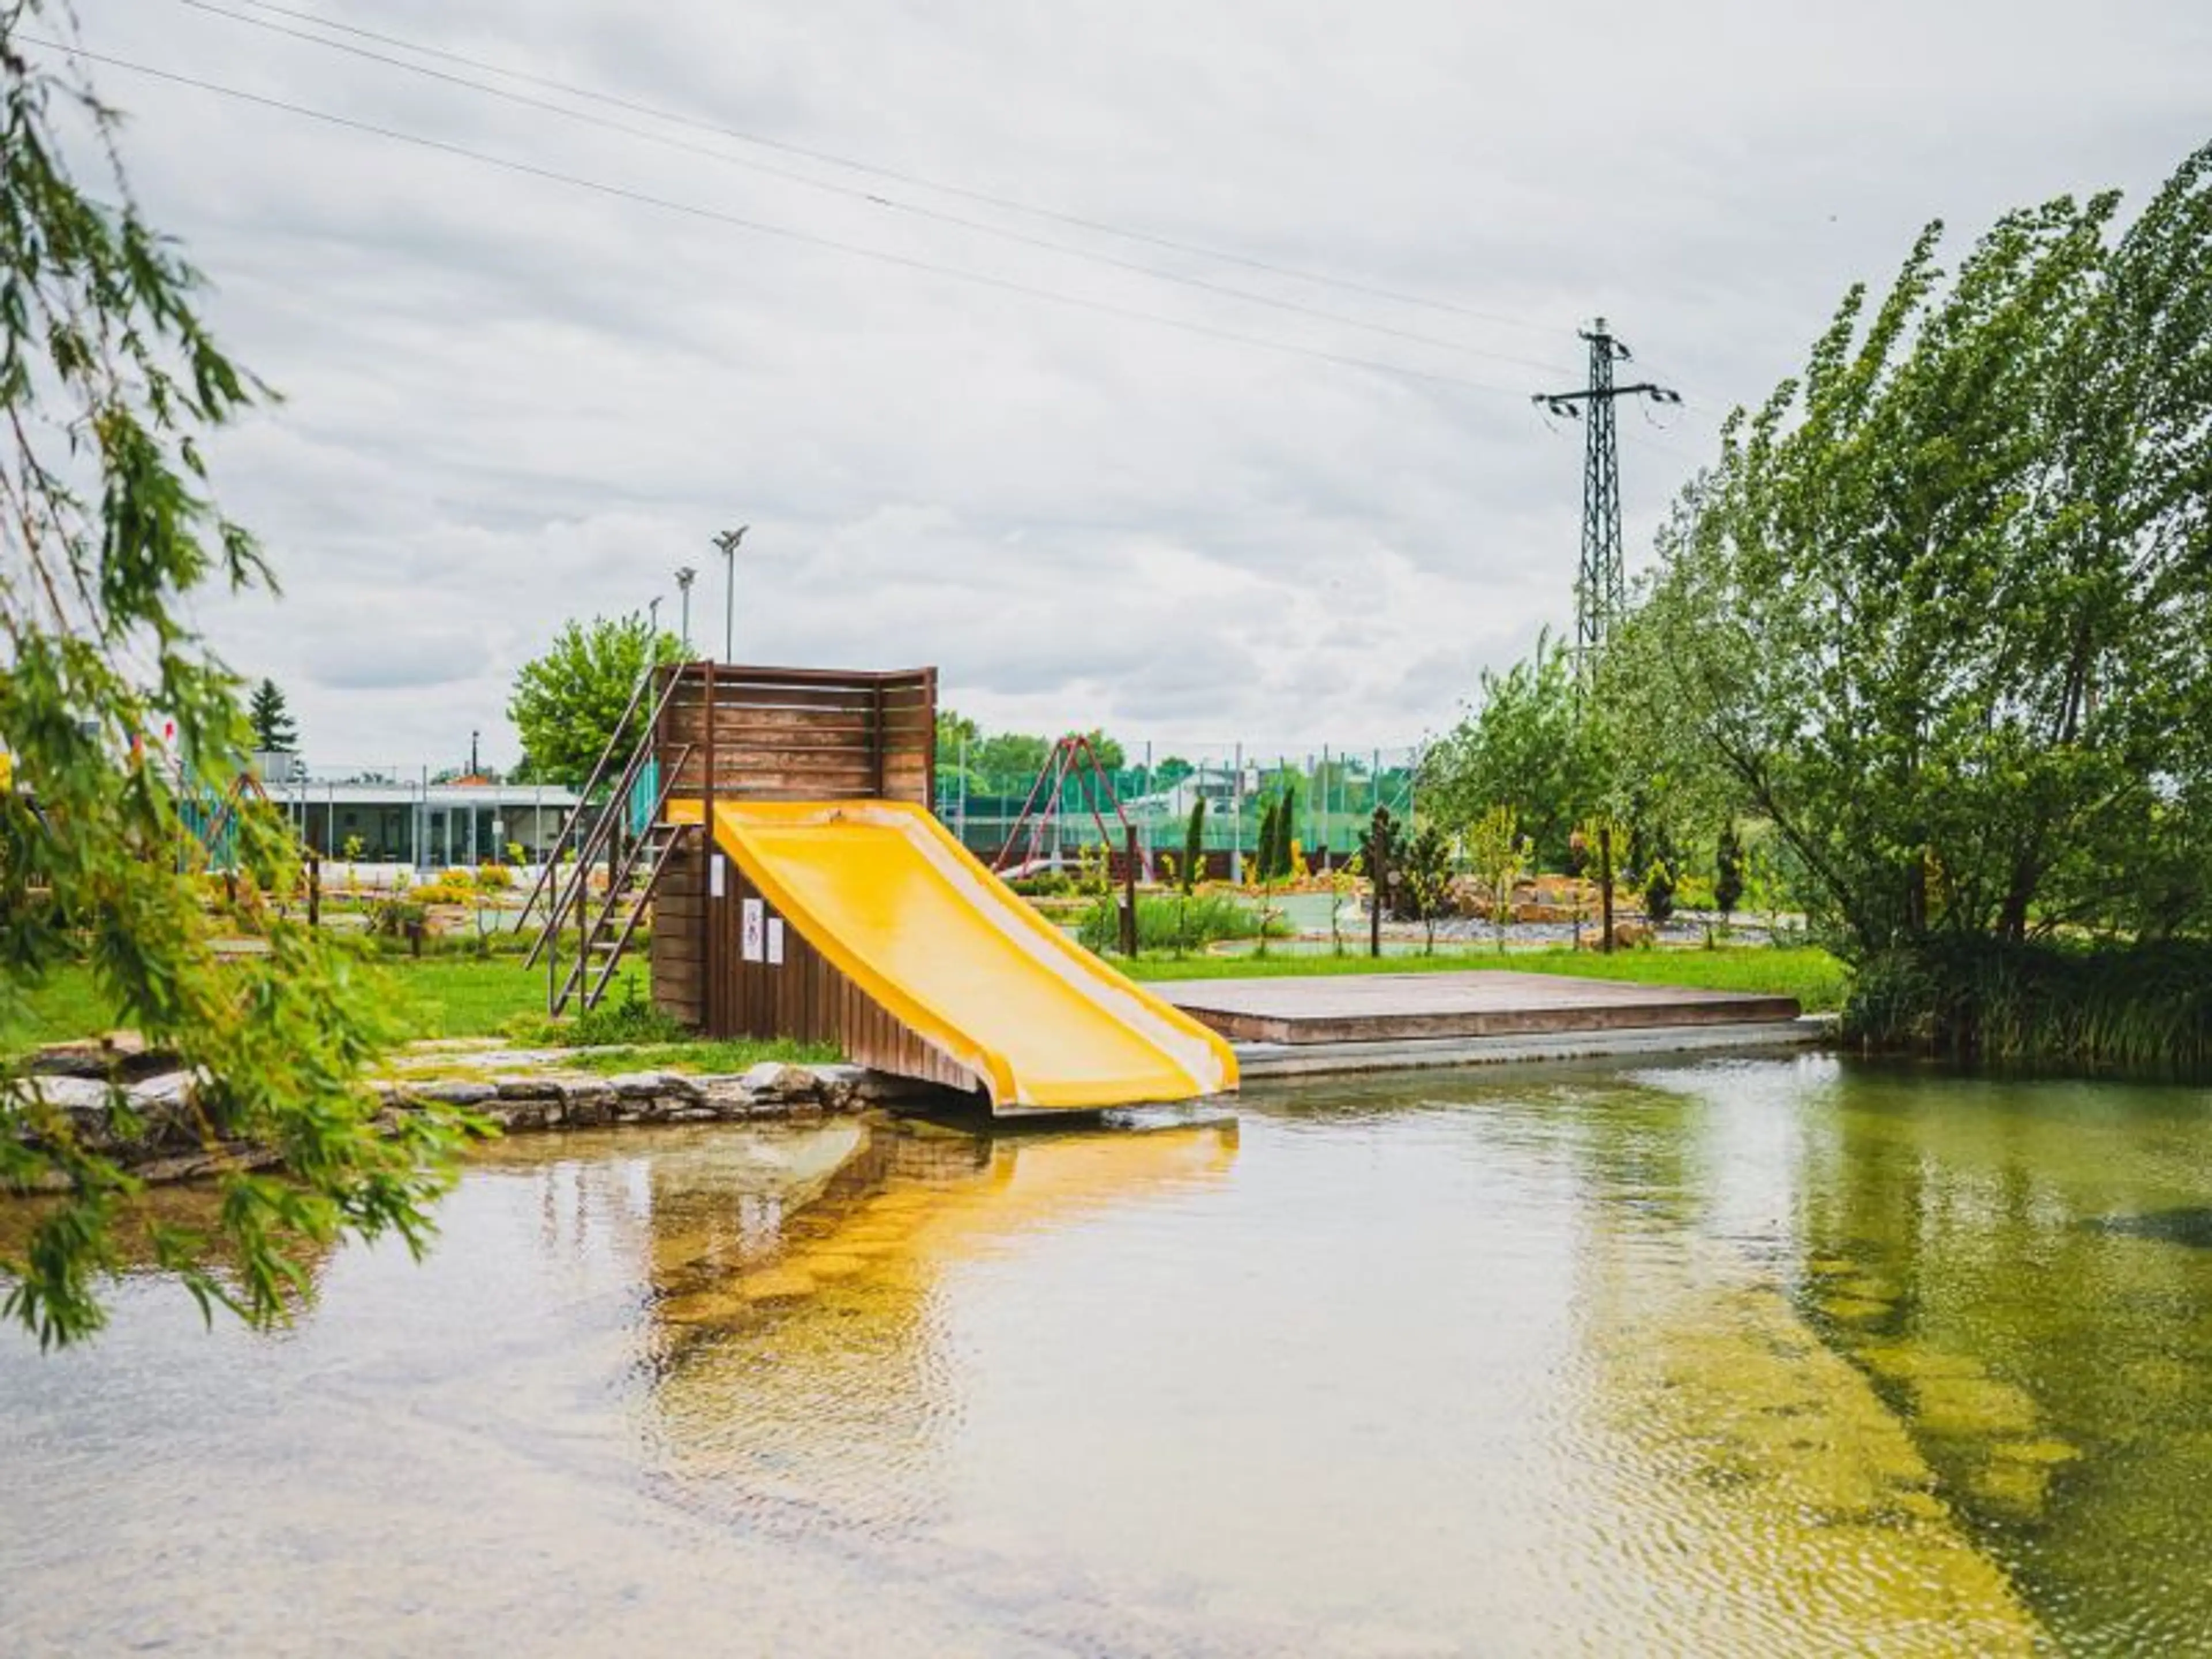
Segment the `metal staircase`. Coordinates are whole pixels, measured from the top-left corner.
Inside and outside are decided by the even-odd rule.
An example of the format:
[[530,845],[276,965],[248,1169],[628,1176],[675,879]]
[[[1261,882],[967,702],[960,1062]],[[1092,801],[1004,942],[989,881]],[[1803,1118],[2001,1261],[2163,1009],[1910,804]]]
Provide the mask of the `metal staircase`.
[[[549,1015],[564,1014],[574,1003],[594,1008],[611,983],[676,851],[697,826],[669,823],[665,810],[677,778],[693,750],[687,744],[671,753],[665,769],[656,757],[653,734],[681,678],[672,673],[642,726],[643,735],[617,769],[624,733],[643,705],[654,676],[647,670],[580,795],[580,805],[554,842],[523,907],[521,926],[543,911],[542,930],[525,961],[526,970],[544,962],[547,972]],[[574,955],[563,964],[563,945],[570,945]]]

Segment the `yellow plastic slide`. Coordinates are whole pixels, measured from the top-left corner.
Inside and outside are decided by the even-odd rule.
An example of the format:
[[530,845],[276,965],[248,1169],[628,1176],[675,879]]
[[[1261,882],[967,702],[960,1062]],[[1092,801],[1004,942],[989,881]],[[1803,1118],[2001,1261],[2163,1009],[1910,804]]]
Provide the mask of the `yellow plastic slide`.
[[716,803],[714,838],[777,912],[842,973],[908,1025],[982,1079],[997,1113],[1070,1110],[1184,1100],[1237,1087],[1237,1060],[1221,1037],[1114,970],[1067,938],[975,860],[929,812],[908,802],[861,800],[830,803]]

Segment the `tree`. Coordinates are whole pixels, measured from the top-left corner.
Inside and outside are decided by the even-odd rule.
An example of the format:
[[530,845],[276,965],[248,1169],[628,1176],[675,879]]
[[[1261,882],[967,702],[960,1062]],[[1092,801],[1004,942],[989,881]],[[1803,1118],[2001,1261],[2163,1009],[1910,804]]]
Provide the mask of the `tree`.
[[1498,804],[1510,806],[1534,846],[1536,857],[1550,868],[1566,869],[1571,857],[1569,841],[1578,819],[1598,805],[1609,781],[1609,769],[1566,644],[1547,633],[1539,636],[1534,653],[1501,675],[1484,671],[1475,708],[1424,754],[1419,775],[1424,807],[1448,826],[1462,832]]
[[1170,756],[1161,760],[1152,770],[1150,787],[1160,791],[1172,790],[1185,779],[1192,775],[1196,769],[1193,763],[1180,756]]
[[979,750],[970,746],[969,766],[984,781],[986,793],[994,796],[1023,798],[1034,787],[1051,752],[1052,744],[1042,738],[1004,732],[985,738]]
[[1502,954],[1505,951],[1507,925],[1511,921],[1516,884],[1528,872],[1533,860],[1533,843],[1520,834],[1514,808],[1500,804],[1480,817],[1468,832],[1467,845],[1471,872],[1480,889],[1485,911],[1494,927],[1497,946]]
[[1716,846],[1714,897],[1716,905],[1724,921],[1729,920],[1744,895],[1744,859],[1742,845],[1733,819],[1723,822]]
[[1388,808],[1377,805],[1360,840],[1358,863],[1370,886],[1370,957],[1381,957],[1381,924],[1385,916],[1396,913],[1395,897],[1403,884],[1402,835]]
[[[67,31],[69,9],[46,0],[0,5],[0,495],[7,557],[0,565],[0,745],[14,754],[16,789],[0,793],[0,1024],[63,963],[86,962],[106,1002],[153,1047],[174,1052],[191,1078],[191,1119],[208,1142],[248,1142],[274,1160],[259,1171],[227,1173],[210,1232],[170,1225],[129,1202],[139,1185],[104,1146],[137,1121],[118,1083],[94,1123],[64,1110],[17,1061],[0,1060],[0,1192],[53,1194],[21,1244],[0,1249],[1,1309],[47,1346],[81,1340],[103,1323],[105,1285],[126,1261],[148,1260],[176,1276],[210,1317],[220,1305],[261,1324],[281,1319],[309,1287],[306,1264],[340,1236],[397,1233],[416,1251],[427,1243],[430,1204],[450,1179],[458,1121],[445,1113],[410,1114],[387,1137],[362,1073],[380,1036],[376,1012],[352,967],[301,924],[264,912],[264,951],[240,962],[219,962],[196,884],[176,875],[186,802],[242,769],[253,734],[234,680],[191,626],[195,603],[207,588],[275,586],[256,541],[215,506],[204,458],[207,436],[267,393],[222,350],[198,313],[198,274],[138,216],[117,162],[119,119],[84,83],[33,65],[13,38],[25,17]],[[238,863],[265,889],[290,891],[299,878],[297,848],[281,814],[248,796],[234,815]],[[93,125],[114,206],[100,204],[63,160],[59,111]]]
[[1203,878],[1205,862],[1204,837],[1206,800],[1202,796],[1194,802],[1187,823],[1180,886],[1184,897],[1188,897],[1195,883]]
[[1449,910],[1455,871],[1450,843],[1437,824],[1431,823],[1421,825],[1399,852],[1399,890],[1404,905],[1425,928],[1425,954],[1434,954],[1436,924]]
[[290,716],[283,693],[270,679],[264,678],[252,691],[248,713],[256,751],[289,755],[296,751],[298,738],[297,726]]
[[1295,876],[1297,854],[1297,790],[1295,783],[1285,783],[1277,830],[1276,875],[1283,879]]
[[1662,829],[1653,831],[1640,840],[1635,855],[1635,866],[1642,887],[1646,920],[1655,927],[1670,919],[1674,913],[1678,871],[1673,843]]
[[955,762],[963,748],[980,747],[982,734],[977,722],[947,708],[939,708],[935,717],[935,744],[941,764]]
[[1101,728],[1094,727],[1085,732],[1068,732],[1066,738],[1082,738],[1087,740],[1100,768],[1109,774],[1121,770],[1127,763],[1123,746],[1116,740],[1105,734]]
[[[619,618],[594,617],[588,624],[569,621],[544,654],[526,664],[517,674],[507,711],[522,740],[533,777],[576,788],[584,784],[616,733],[648,664],[666,665],[683,660],[682,641],[672,633],[653,634],[647,619],[635,615]],[[648,707],[642,698],[620,735],[625,750],[642,740]]]
[[2212,928],[2212,521],[2203,510],[2212,480],[2212,384],[2203,343],[2212,335],[2212,146],[2187,160],[2128,230],[2113,236],[2117,198],[2063,198],[2001,219],[1947,281],[1936,264],[1941,227],[1924,232],[1879,305],[1852,289],[1802,376],[1726,425],[1719,463],[1685,495],[1662,541],[1660,572],[1605,659],[1654,752],[1717,773],[1741,811],[1764,818],[1803,878],[1808,911],[1857,957],[1954,937],[2015,942],[2065,927],[2151,937]]

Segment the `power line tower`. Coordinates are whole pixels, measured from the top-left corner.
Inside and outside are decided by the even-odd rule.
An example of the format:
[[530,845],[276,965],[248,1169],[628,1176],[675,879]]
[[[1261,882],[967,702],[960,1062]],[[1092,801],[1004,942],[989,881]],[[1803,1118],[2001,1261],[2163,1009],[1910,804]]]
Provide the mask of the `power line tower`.
[[1624,583],[1615,399],[1642,395],[1660,404],[1680,404],[1680,393],[1650,381],[1616,386],[1614,366],[1632,357],[1627,346],[1610,332],[1602,317],[1578,333],[1589,347],[1589,385],[1579,391],[1535,394],[1531,401],[1555,415],[1577,420],[1587,404],[1583,532],[1580,565],[1576,588],[1577,665],[1586,673],[1624,601]]

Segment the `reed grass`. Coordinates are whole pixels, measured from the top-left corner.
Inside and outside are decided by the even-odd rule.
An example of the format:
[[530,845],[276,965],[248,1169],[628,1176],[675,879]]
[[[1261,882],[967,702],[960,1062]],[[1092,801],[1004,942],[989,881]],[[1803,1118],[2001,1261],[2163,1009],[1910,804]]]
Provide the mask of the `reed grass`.
[[1860,965],[1843,1018],[1845,1038],[1869,1048],[1929,1054],[1958,1062],[2146,1075],[2212,1075],[2212,942],[2167,942],[2117,948],[1956,939],[1877,957]]

